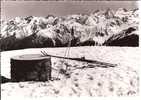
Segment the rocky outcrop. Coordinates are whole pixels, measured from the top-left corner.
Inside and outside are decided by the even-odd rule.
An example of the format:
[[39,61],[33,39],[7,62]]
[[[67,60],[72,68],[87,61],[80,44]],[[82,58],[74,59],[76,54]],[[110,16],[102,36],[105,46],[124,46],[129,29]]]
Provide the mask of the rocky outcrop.
[[107,41],[106,40],[104,44],[108,46],[139,46],[139,36],[138,35],[133,33],[136,29],[132,27],[129,28],[125,30],[124,30],[118,34],[111,36]]

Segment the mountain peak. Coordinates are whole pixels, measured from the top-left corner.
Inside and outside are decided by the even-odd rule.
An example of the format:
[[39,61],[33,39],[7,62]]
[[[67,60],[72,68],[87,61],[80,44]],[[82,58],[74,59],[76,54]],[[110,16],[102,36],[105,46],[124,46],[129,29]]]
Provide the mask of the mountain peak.
[[109,8],[105,11],[105,16],[107,19],[115,17],[114,16],[114,11]]

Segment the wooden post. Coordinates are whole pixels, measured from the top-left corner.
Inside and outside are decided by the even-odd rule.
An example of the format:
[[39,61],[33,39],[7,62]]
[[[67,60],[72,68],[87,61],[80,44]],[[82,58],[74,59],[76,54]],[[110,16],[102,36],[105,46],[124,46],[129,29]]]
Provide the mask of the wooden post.
[[51,80],[51,58],[50,56],[42,57],[41,55],[37,54],[27,54],[29,55],[24,55],[12,57],[11,60],[11,77],[12,81],[46,81]]

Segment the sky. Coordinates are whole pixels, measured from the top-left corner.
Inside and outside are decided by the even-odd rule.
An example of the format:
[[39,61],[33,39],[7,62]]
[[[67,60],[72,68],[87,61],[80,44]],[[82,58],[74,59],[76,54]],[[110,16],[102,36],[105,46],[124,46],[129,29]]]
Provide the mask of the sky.
[[4,19],[9,19],[14,18],[20,16],[18,17],[33,16],[47,16],[48,14],[52,14],[56,16],[62,16],[74,14],[78,14],[82,13],[84,14],[88,14],[98,9],[103,10],[107,8],[111,8],[115,10],[119,8],[126,8],[128,9],[137,8],[137,3],[134,1],[58,1],[60,2],[54,1],[2,1],[1,4],[1,18]]

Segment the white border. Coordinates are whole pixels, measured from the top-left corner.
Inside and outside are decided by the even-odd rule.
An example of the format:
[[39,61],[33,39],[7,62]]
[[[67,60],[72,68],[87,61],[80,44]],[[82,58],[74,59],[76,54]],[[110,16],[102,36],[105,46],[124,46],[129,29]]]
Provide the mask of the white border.
[[[41,98],[22,98],[17,96],[15,97],[7,97],[9,98],[5,97],[1,97],[1,100],[95,100],[93,99],[98,100],[111,100],[109,99],[116,100],[120,100],[118,99],[123,100],[127,100],[125,99],[130,100],[141,100],[138,98],[141,98],[141,93],[139,93],[139,96],[133,97],[135,96],[131,97],[130,96],[126,97],[111,97],[113,96],[109,97],[111,96],[105,97],[47,97],[43,98],[45,97]],[[139,8],[139,20],[140,18],[139,27],[139,36],[140,34],[141,32],[141,1],[137,1],[137,4]],[[141,37],[140,35],[139,37],[139,44],[141,44]],[[138,76],[141,76],[141,72],[140,74],[141,71],[140,70],[139,73],[140,75]],[[141,83],[140,85],[140,89],[138,90],[141,90]],[[140,49],[141,46],[139,46],[140,50],[141,48]],[[141,70],[141,66],[139,66],[140,68]],[[141,56],[140,59],[141,61]]]

